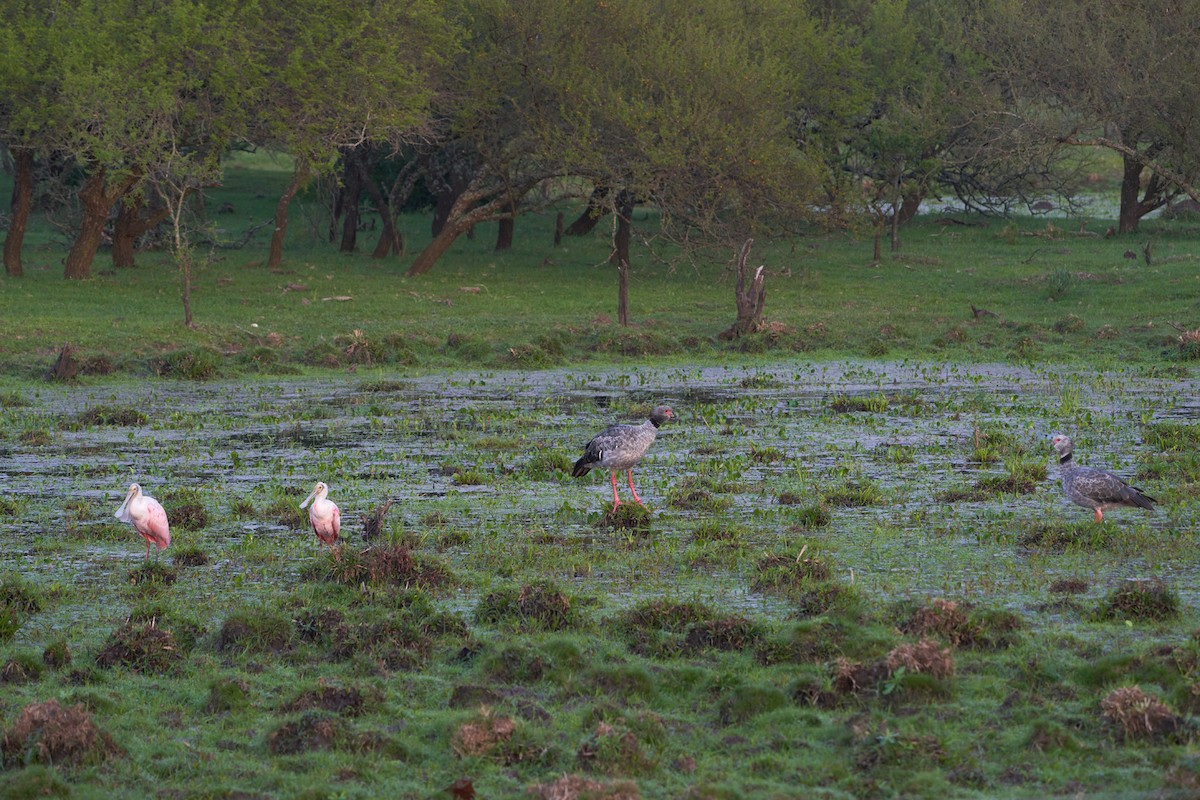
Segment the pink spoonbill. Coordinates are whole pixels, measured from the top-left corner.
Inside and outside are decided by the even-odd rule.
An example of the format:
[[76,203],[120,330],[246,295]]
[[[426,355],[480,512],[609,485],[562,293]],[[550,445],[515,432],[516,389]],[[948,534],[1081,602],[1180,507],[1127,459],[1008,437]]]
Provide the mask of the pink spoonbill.
[[313,530],[320,541],[333,549],[338,542],[340,527],[340,511],[337,505],[328,499],[328,486],[323,482],[317,482],[313,490],[301,504],[300,509],[309,508],[309,517]]
[[168,520],[162,505],[155,499],[142,493],[139,483],[132,483],[129,488],[123,502],[113,516],[124,522],[132,523],[136,531],[146,540],[146,558],[149,557],[151,544],[161,551],[170,545],[170,533]]

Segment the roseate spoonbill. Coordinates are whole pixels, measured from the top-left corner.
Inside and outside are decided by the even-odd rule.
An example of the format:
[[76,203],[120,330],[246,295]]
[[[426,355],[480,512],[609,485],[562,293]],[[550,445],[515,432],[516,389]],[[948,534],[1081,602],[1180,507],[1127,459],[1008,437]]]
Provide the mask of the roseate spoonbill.
[[590,440],[585,447],[584,455],[575,463],[572,473],[574,477],[581,477],[594,468],[609,469],[614,500],[613,511],[620,505],[617,488],[617,471],[626,470],[628,483],[635,502],[644,505],[637,493],[632,480],[632,468],[640,462],[656,438],[658,428],[665,422],[674,418],[674,414],[669,407],[659,406],[652,411],[649,418],[640,425],[620,424],[610,426]]
[[1156,501],[1111,472],[1103,469],[1080,466],[1073,462],[1073,442],[1067,435],[1055,434],[1051,439],[1052,446],[1058,454],[1059,468],[1063,489],[1068,499],[1080,506],[1095,510],[1094,522],[1103,522],[1103,511],[1115,507],[1139,507],[1153,511],[1153,505]]
[[320,541],[333,549],[338,542],[340,527],[340,510],[336,504],[327,499],[329,488],[324,482],[317,482],[313,490],[300,505],[301,510],[312,505],[309,509],[309,517],[313,530]]
[[159,502],[148,495],[144,495],[138,483],[132,483],[129,488],[123,502],[113,515],[121,521],[132,523],[136,531],[146,540],[146,557],[148,559],[152,543],[160,551],[166,549],[170,543],[170,533],[168,520],[165,511]]

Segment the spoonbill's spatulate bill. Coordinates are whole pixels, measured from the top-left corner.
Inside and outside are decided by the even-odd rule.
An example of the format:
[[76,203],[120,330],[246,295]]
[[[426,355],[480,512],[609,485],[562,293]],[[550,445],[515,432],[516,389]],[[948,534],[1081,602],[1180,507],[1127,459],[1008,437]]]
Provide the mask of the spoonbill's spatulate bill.
[[139,484],[133,483],[129,488],[124,500],[114,515],[119,521],[132,523],[136,531],[146,540],[146,558],[149,557],[151,544],[161,551],[170,545],[170,534],[169,525],[165,511],[159,502],[150,496],[143,494]]
[[340,531],[340,511],[337,505],[328,499],[328,486],[323,482],[318,482],[310,494],[300,505],[301,510],[312,505],[309,509],[309,518],[314,532],[320,541],[332,548],[337,544]]
[[1110,471],[1077,465],[1073,459],[1073,442],[1067,435],[1055,434],[1050,441],[1058,455],[1060,473],[1064,492],[1070,500],[1080,506],[1094,510],[1096,523],[1103,521],[1103,511],[1117,507],[1139,507],[1153,511],[1155,500]]
[[613,494],[613,512],[621,505],[617,488],[617,473],[622,470],[626,471],[628,484],[636,503],[643,505],[635,489],[632,478],[632,468],[638,464],[656,439],[658,428],[667,421],[675,418],[672,410],[666,406],[659,406],[653,410],[648,419],[640,425],[620,424],[611,426],[595,436],[586,444],[584,455],[575,463],[572,473],[573,477],[581,477],[594,468],[609,469]]

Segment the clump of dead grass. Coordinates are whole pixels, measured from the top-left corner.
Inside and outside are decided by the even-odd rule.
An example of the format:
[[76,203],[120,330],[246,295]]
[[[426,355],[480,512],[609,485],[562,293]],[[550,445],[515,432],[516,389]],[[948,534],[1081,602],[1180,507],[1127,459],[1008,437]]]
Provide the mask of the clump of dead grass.
[[484,707],[475,718],[464,723],[457,728],[452,737],[451,747],[459,758],[476,757],[484,757],[492,754],[504,743],[511,739],[516,730],[516,724],[511,718],[494,715],[490,708]]
[[1184,725],[1184,720],[1173,712],[1165,703],[1136,686],[1128,686],[1113,690],[1100,702],[1101,712],[1105,719],[1116,726],[1121,737],[1128,740],[1165,738],[1180,732]]
[[744,617],[732,615],[699,622],[689,627],[685,636],[685,646],[692,652],[710,649],[725,651],[737,651],[755,648],[763,642],[764,635],[759,625]]
[[891,674],[895,675],[902,669],[909,674],[919,674],[930,675],[936,678],[948,678],[954,675],[954,663],[950,648],[942,648],[939,642],[926,638],[914,644],[908,643],[899,645],[887,654],[886,662]]
[[348,733],[346,723],[339,718],[316,712],[308,712],[297,720],[285,723],[267,736],[267,747],[271,754],[282,755],[305,753],[315,750],[326,750],[335,748],[347,739]]
[[129,622],[111,634],[107,642],[96,657],[97,666],[107,668],[122,666],[139,673],[154,674],[166,674],[184,659],[185,654],[169,630],[158,628],[154,621],[143,623]]
[[64,708],[56,699],[30,704],[22,709],[13,725],[5,733],[0,742],[5,764],[15,766],[28,760],[43,764],[73,764],[96,763],[118,753],[119,749],[108,734],[99,729],[91,715],[82,704]]

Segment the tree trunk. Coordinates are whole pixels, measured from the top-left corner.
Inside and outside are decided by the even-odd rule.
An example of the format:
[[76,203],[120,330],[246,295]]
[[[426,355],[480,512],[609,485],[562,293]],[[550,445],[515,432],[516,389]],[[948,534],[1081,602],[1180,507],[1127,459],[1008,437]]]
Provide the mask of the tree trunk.
[[431,223],[431,234],[436,238],[440,233],[442,229],[449,221],[460,198],[468,189],[472,182],[470,176],[465,173],[465,169],[455,165],[450,166],[445,174],[441,175],[431,188],[435,198],[435,204],[433,216]]
[[1143,164],[1128,155],[1123,155],[1123,174],[1120,192],[1120,200],[1118,233],[1132,233],[1137,232],[1141,216],[1139,205],[1140,178],[1144,168]]
[[365,156],[356,160],[359,177],[360,187],[366,189],[376,207],[381,220],[382,232],[372,254],[372,258],[381,259],[392,253],[398,254],[401,249],[400,237],[395,227],[395,223],[389,202],[379,186],[370,174],[369,159]]
[[144,202],[140,196],[119,204],[117,217],[114,228],[112,251],[113,267],[124,268],[134,267],[135,245],[138,238],[156,227],[167,218],[169,212],[165,207],[152,210],[142,217],[141,212]]
[[613,252],[610,262],[616,263],[618,271],[618,321],[621,326],[628,327],[628,278],[630,258],[630,246],[632,234],[633,195],[627,191],[622,191],[618,194],[616,211],[617,219]]
[[381,235],[373,254],[374,258],[382,258],[391,253],[400,257],[404,251],[404,242],[402,234],[395,228],[395,215],[407,202],[421,174],[418,169],[419,163],[416,159],[408,161],[398,174],[389,192],[386,203],[388,211]]
[[271,269],[278,268],[282,261],[282,249],[288,223],[288,207],[308,176],[307,166],[302,162],[296,165],[293,178],[282,194],[277,204],[275,218],[275,226],[271,240],[267,267]]
[[343,213],[341,241],[338,252],[351,253],[356,250],[356,239],[359,222],[360,201],[363,187],[362,176],[363,172],[360,162],[362,155],[358,148],[346,149],[343,154],[344,170],[344,184],[342,189],[340,206]]
[[427,273],[459,236],[466,232],[473,226],[474,222],[464,217],[456,221],[452,220],[443,224],[439,232],[433,239],[418,255],[406,273],[406,277],[413,277]]
[[735,291],[735,301],[737,313],[736,320],[730,328],[721,334],[720,338],[727,340],[738,338],[743,335],[760,331],[763,327],[762,317],[765,304],[765,266],[759,266],[750,280],[747,290],[747,269],[746,265],[753,239],[747,239],[740,251],[737,262],[737,279]]
[[34,156],[31,150],[24,148],[14,148],[12,152],[14,159],[14,182],[11,203],[11,220],[5,241],[4,258],[6,274],[12,277],[23,277],[21,254],[24,238],[32,205]]
[[898,174],[895,184],[895,189],[896,193],[893,200],[892,209],[890,235],[890,250],[894,253],[900,251],[899,227],[901,216],[901,211],[904,200],[901,193],[901,179]]
[[590,233],[598,223],[600,219],[608,213],[607,199],[611,191],[609,187],[601,185],[595,187],[589,199],[588,205],[578,218],[562,232],[567,236],[581,236]]
[[112,187],[106,187],[106,169],[98,168],[87,180],[79,193],[83,206],[83,216],[77,236],[66,258],[64,276],[68,279],[90,279],[90,267],[102,240],[110,209],[138,180],[137,176],[131,174]]
[[511,249],[513,244],[514,226],[514,218],[512,215],[513,207],[513,203],[506,203],[504,207],[506,211],[510,212],[507,216],[501,217],[498,221],[498,226],[497,237],[495,245],[495,252],[506,251]]
[[622,258],[618,265],[618,304],[617,308],[618,318],[618,323],[623,327],[628,327],[629,323],[628,306],[628,284],[629,264],[627,259]]
[[480,172],[468,183],[464,189],[458,192],[457,198],[446,214],[446,218],[434,238],[418,255],[405,274],[410,278],[427,273],[460,235],[469,234],[477,224],[511,215],[514,206],[511,198],[521,198],[542,178],[531,179],[524,185],[501,187],[486,175]]
[[919,211],[920,205],[923,201],[925,194],[920,191],[909,191],[903,195],[903,199],[900,205],[899,218],[899,223],[903,225],[912,221]]
[[181,253],[180,266],[182,271],[181,280],[181,300],[184,312],[185,326],[190,329],[194,328],[191,304],[191,278],[192,256],[190,247],[185,247]]

